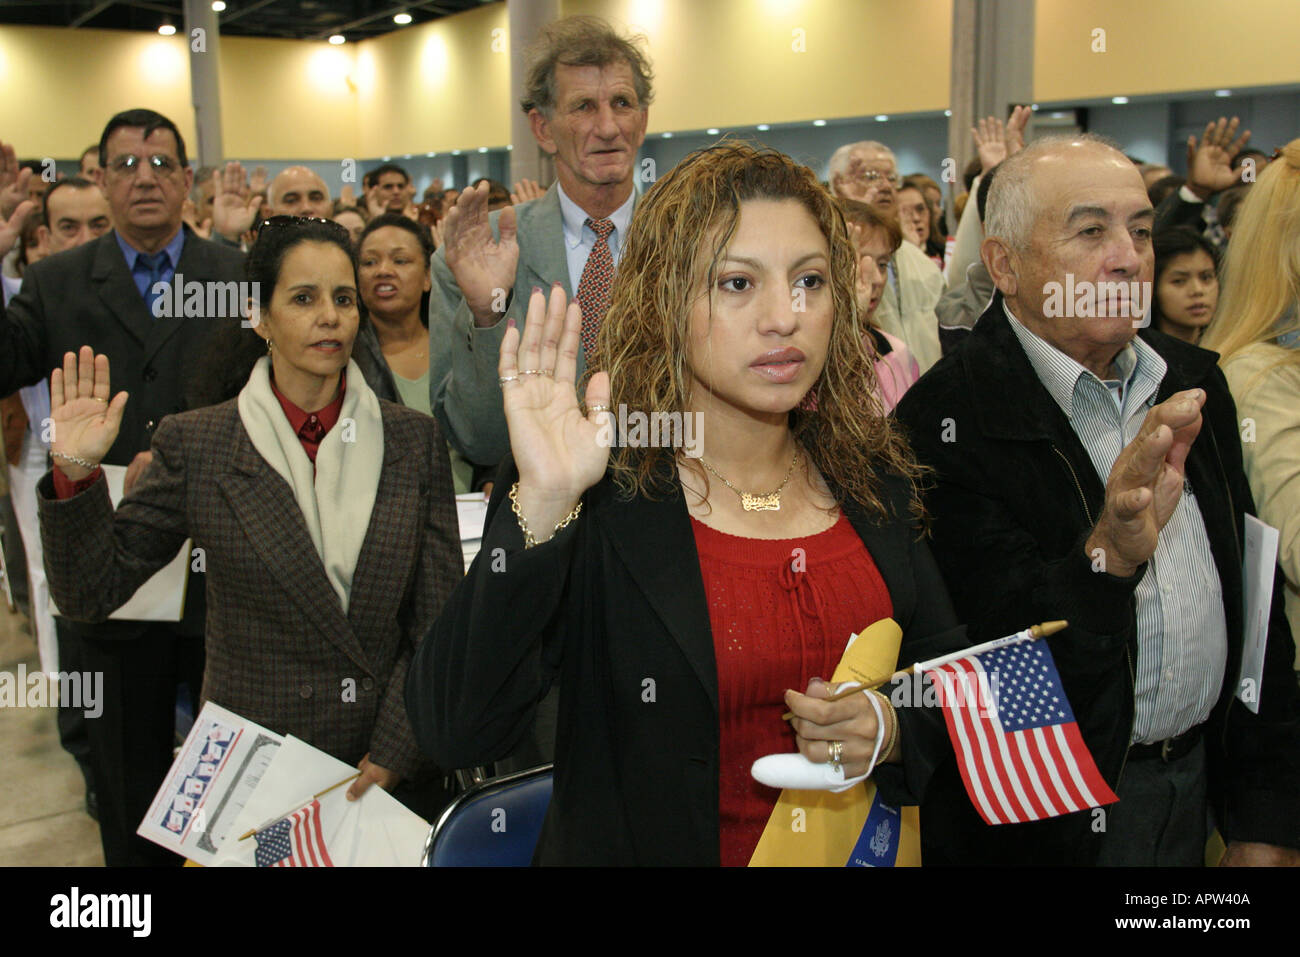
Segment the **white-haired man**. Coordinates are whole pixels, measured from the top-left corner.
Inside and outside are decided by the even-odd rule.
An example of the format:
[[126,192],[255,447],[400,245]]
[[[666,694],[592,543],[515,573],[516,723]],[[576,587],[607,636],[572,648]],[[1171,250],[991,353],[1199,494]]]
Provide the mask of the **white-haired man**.
[[1265,661],[1253,675],[1242,657],[1253,625],[1243,614],[1242,529],[1254,507],[1243,469],[1235,406],[1214,354],[1145,327],[1154,263],[1151,235],[1154,214],[1137,168],[1122,153],[1097,137],[1077,136],[1037,141],[1002,162],[991,185],[981,254],[998,291],[963,345],[908,391],[896,411],[922,462],[937,471],[927,505],[933,521],[935,554],[973,644],[1049,619],[1068,619],[1069,627],[1047,640],[1084,741],[1120,803],[1028,823],[987,826],[976,816],[955,777],[932,783],[922,829],[927,863],[1195,865],[1205,860],[1207,807],[1228,846],[1224,864],[1300,863],[1300,696],[1291,667],[1294,651],[1276,576]]
[[[941,354],[935,306],[947,288],[942,273],[920,247],[905,241],[890,260],[887,285],[876,312],[876,318],[884,331],[903,339],[917,360],[923,373],[939,359]],[[842,145],[831,157],[829,171],[830,190],[836,197],[866,202],[881,212],[896,218],[899,214],[897,190],[901,183],[894,154],[888,147],[874,140]]]

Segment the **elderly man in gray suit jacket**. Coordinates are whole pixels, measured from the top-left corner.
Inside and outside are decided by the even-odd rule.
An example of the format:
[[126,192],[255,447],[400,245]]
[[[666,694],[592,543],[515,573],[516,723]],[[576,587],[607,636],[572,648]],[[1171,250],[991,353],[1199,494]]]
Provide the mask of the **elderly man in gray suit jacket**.
[[[638,47],[595,18],[569,17],[550,24],[531,48],[522,105],[539,146],[554,157],[558,181],[540,199],[487,215],[488,183],[464,191],[446,217],[444,245],[433,258],[434,287],[430,300],[431,397],[435,413],[451,442],[473,463],[495,466],[509,449],[496,363],[508,317],[522,328],[531,289],[559,284],[583,307],[583,352],[589,349],[609,301],[609,286],[635,202],[636,154],[644,139],[652,94],[649,64]],[[586,364],[579,356],[579,375]]]
[[[193,180],[182,138],[172,121],[150,110],[129,110],[110,119],[98,146],[114,230],[92,241],[33,264],[0,323],[0,396],[46,379],[67,353],[88,344],[109,358],[115,382],[132,396],[118,436],[103,462],[130,468],[128,480],[147,463],[152,432],[165,416],[185,409],[184,389],[217,323],[241,321],[237,308],[215,316],[206,305],[243,279],[243,254],[202,239],[182,225],[181,208]],[[183,681],[197,697],[203,664],[203,576],[191,575],[182,623],[116,621],[90,626],[60,621],[81,644],[84,670],[103,673],[103,714],[87,722],[102,841],[107,865],[180,863],[178,859],[134,834],[171,762],[176,689]],[[202,289],[203,309],[184,308],[189,290]]]

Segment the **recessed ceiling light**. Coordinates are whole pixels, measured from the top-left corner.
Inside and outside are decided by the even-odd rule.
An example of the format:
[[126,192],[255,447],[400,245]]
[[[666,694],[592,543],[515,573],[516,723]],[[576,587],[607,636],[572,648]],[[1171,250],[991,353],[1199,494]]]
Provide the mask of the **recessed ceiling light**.
[[1032,103],[1030,109],[1031,107],[1031,111],[1038,111],[1039,109],[1039,104],[1035,103]]
[[175,26],[169,22],[165,22],[158,27],[158,33],[163,36],[173,36],[177,31]]
[[211,9],[215,12],[223,12],[227,6],[224,0],[214,0],[211,4]]
[[1111,98],[1112,104],[1117,105],[1124,105],[1129,102],[1129,98],[1125,96],[1116,96]]
[[461,155],[461,150],[459,149],[453,149],[452,151],[452,155],[455,156]]
[[674,134],[671,132],[665,132],[661,134],[661,138],[668,139],[672,138]]
[[706,130],[706,134],[715,136],[719,134],[720,132],[719,128],[710,128]]
[[878,114],[873,118],[878,122],[884,122],[889,119],[888,115],[884,114]]
[[393,16],[393,21],[399,25],[406,25],[412,23],[412,15],[406,12],[402,12]]
[[823,119],[813,120],[813,125],[817,127],[822,127],[826,125],[826,120]]
[[487,147],[481,147],[476,151],[481,154],[489,152]]
[[951,117],[952,113],[951,109],[946,109],[944,112],[944,116],[947,117]]
[[1231,90],[1225,89],[1219,89],[1214,91],[1214,95],[1217,97],[1230,97],[1232,94]]
[[346,38],[340,34],[335,34],[328,37],[328,42],[332,45],[341,45],[346,42]]
[[432,158],[437,156],[437,152],[428,152],[424,155],[429,158]]
[[509,151],[513,150],[513,144],[508,144],[506,148]]
[[771,128],[769,124],[758,124],[756,128],[759,131],[767,131]]
[[381,158],[383,162],[387,162],[391,161],[391,156],[384,156]]

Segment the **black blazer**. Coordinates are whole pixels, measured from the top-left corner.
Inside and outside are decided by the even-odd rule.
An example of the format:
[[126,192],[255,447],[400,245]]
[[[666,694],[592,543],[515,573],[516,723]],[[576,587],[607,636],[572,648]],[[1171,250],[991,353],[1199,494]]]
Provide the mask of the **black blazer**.
[[[1121,788],[1134,712],[1134,671],[1138,657],[1135,590],[1147,566],[1127,579],[1094,572],[1084,545],[1104,506],[1105,486],[1070,423],[1039,380],[1004,314],[999,292],[958,351],[944,358],[907,392],[896,411],[921,461],[936,470],[936,482],[926,499],[933,518],[935,551],[959,613],[968,624],[972,642],[986,641],[1045,619],[1067,618],[1071,626],[1048,640],[1083,738],[1112,790]],[[1300,699],[1292,667],[1294,648],[1284,615],[1280,574],[1275,585],[1258,716],[1235,698],[1243,637],[1241,537],[1245,515],[1255,510],[1243,468],[1236,409],[1214,354],[1147,328],[1138,333],[1168,364],[1155,401],[1196,386],[1207,391],[1202,428],[1187,458],[1186,471],[1201,513],[1222,589],[1228,644],[1223,690],[1205,726],[1209,791],[1224,838],[1300,847]],[[1089,811],[1026,824],[985,826],[966,799],[946,801],[956,789],[935,781],[935,805],[923,809],[922,842],[926,859],[971,864],[1093,864],[1102,838]]]
[[[518,474],[509,458],[498,477],[480,554],[414,657],[407,682],[407,705],[418,742],[443,769],[482,765],[508,755],[529,727],[538,703],[557,678],[561,687],[553,795],[536,860],[550,864],[719,864],[719,732],[717,676],[708,609],[688,512],[679,485],[663,500],[620,500],[608,476],[585,494],[583,515],[550,541],[527,550],[505,495]],[[932,556],[907,517],[907,487],[892,476],[881,483],[895,519],[877,525],[853,502],[844,507],[888,586],[896,618],[904,632],[902,656],[908,663],[965,645]],[[936,764],[952,757],[937,709],[900,711],[904,764],[882,766],[875,778],[887,801],[918,804]],[[654,679],[653,701],[646,700],[646,679]]]
[[[184,385],[198,364],[215,324],[240,321],[202,317],[154,319],[136,286],[113,230],[93,241],[34,263],[26,272],[21,290],[9,303],[6,317],[0,321],[0,396],[48,378],[65,354],[87,344],[109,357],[113,392],[126,390],[130,395],[119,436],[104,459],[105,463],[128,466],[136,454],[149,449],[152,431],[164,416],[185,410]],[[185,239],[176,272],[186,281],[240,281],[244,279],[243,253],[200,238],[184,225]]]

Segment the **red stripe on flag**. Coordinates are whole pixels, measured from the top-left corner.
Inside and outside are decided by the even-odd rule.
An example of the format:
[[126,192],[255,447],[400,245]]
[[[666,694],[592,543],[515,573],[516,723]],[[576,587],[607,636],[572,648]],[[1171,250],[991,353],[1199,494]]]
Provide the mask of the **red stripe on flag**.
[[1098,803],[1103,804],[1113,803],[1119,800],[1100,773],[1082,737],[1076,722],[1069,722],[1061,727],[1085,783]]
[[1076,786],[1066,766],[1067,756],[1063,754],[1055,737],[1048,729],[1044,727],[1042,737],[1046,750],[1056,765],[1062,783],[1071,800],[1079,808],[1088,807],[1089,803]]

